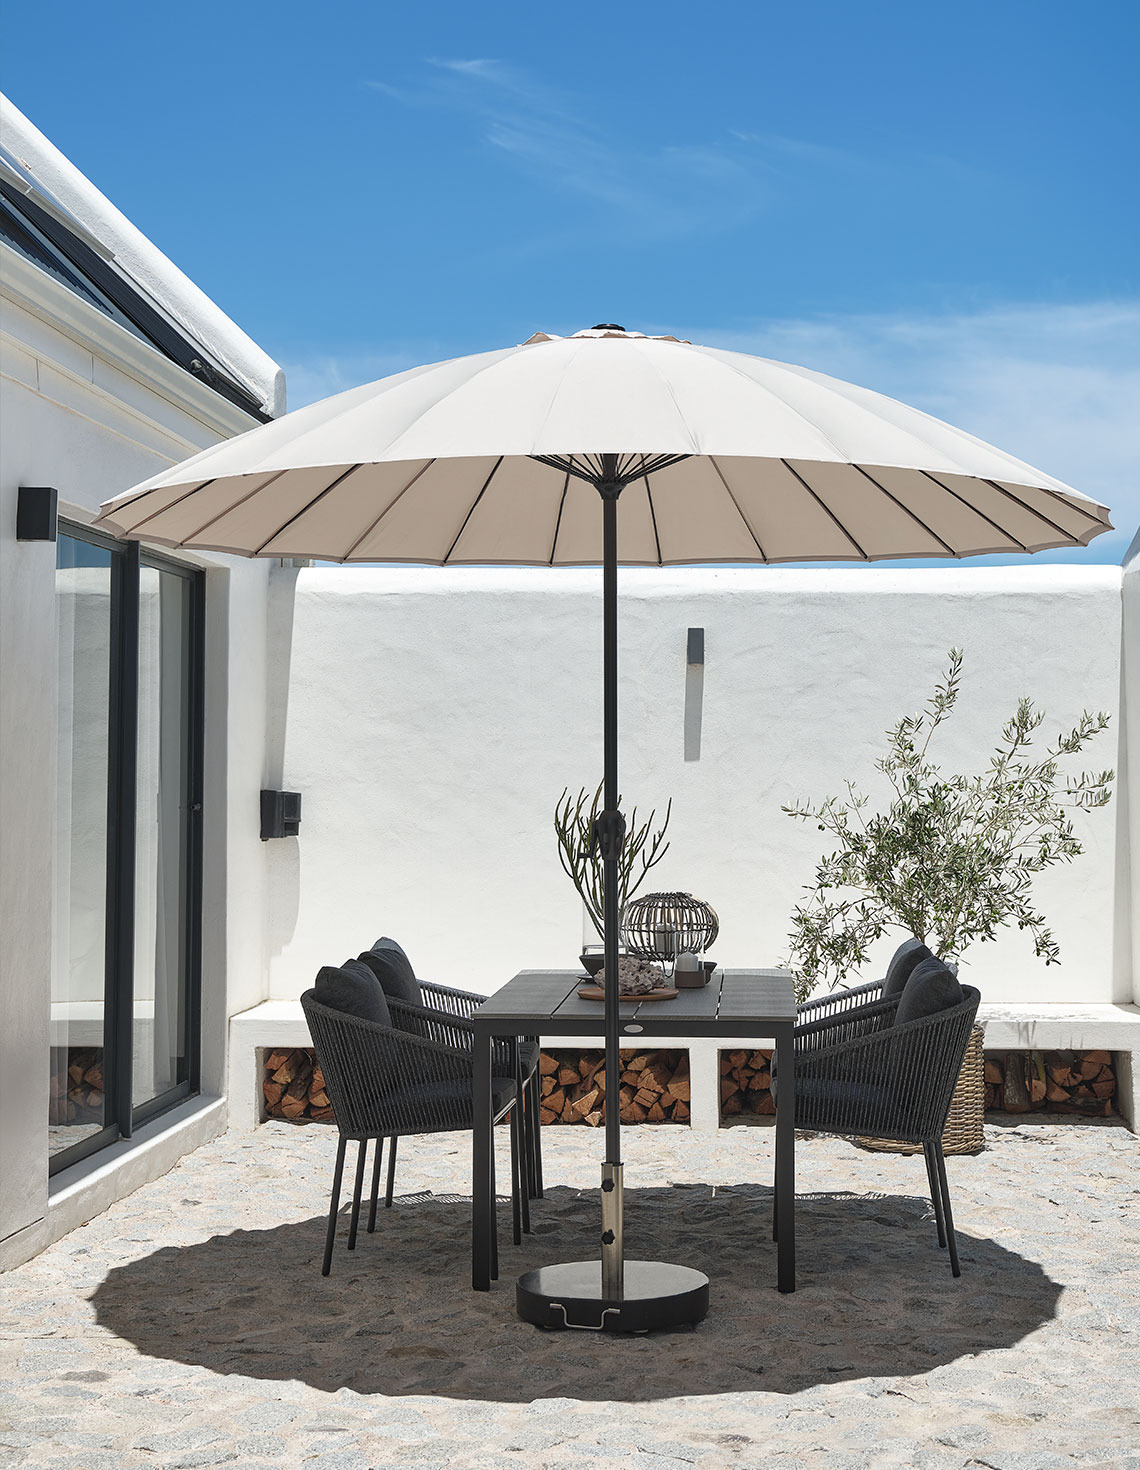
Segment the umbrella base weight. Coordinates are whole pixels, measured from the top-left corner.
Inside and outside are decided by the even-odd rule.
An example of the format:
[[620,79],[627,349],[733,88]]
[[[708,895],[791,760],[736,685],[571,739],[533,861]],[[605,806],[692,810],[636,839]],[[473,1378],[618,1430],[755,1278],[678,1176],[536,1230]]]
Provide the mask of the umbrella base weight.
[[618,1301],[602,1296],[601,1263],[595,1260],[551,1265],[523,1274],[516,1286],[517,1314],[524,1320],[545,1328],[573,1328],[614,1333],[642,1333],[695,1324],[707,1314],[709,1299],[709,1278],[694,1269],[669,1264],[632,1260],[624,1263],[624,1297]]

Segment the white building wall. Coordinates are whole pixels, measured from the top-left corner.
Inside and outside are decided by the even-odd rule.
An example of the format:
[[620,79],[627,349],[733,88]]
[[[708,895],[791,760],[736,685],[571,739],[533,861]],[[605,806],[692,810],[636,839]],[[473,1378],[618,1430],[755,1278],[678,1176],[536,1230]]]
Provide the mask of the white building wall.
[[[62,514],[80,522],[92,520],[101,502],[173,462],[253,425],[250,418],[11,251],[5,251],[0,320],[0,934],[0,1047],[0,1266],[14,1263],[142,1181],[139,1160],[109,1150],[75,1169],[99,1171],[98,1185],[85,1195],[81,1183],[59,1175],[51,1193],[71,1188],[66,1212],[49,1206],[47,1133],[55,786],[56,653],[55,546],[14,540],[18,486],[55,485]],[[266,565],[219,557],[188,559],[207,569],[207,772],[204,817],[206,913],[203,988],[203,1093],[222,1092],[227,1016],[264,998],[262,848],[258,839],[257,794],[263,778]],[[168,1167],[176,1155],[151,1146],[147,1168]],[[201,1139],[183,1124],[181,1149]]]
[[[275,621],[292,627],[291,661],[275,658],[276,732],[284,731],[282,782],[304,794],[301,837],[269,843],[267,941],[272,998],[296,998],[322,963],[338,963],[385,932],[404,943],[421,975],[478,990],[493,990],[523,966],[558,967],[574,963],[583,936],[580,904],[558,862],[550,818],[563,787],[594,786],[601,775],[601,573],[590,571],[335,568],[274,575]],[[1048,710],[1047,731],[1072,723],[1082,708],[1107,710],[1114,723],[1089,755],[1089,766],[1120,765],[1121,570],[1031,565],[1007,569],[793,571],[773,569],[632,570],[621,573],[621,785],[627,808],[673,805],[670,851],[645,888],[689,890],[713,903],[722,921],[715,956],[727,965],[772,965],[784,956],[789,914],[822,849],[824,835],[781,814],[781,802],[841,792],[848,777],[880,790],[873,767],[889,724],[923,705],[955,644],[967,654],[962,699],[937,748],[948,769],[982,767],[1022,692]],[[1125,811],[1115,805],[1075,818],[1086,855],[1039,878],[1039,895],[1061,946],[1062,964],[1046,968],[1017,931],[969,953],[969,973],[988,1000],[1036,1002],[1131,999],[1130,937],[1120,940],[1126,913]],[[705,628],[704,688],[686,672],[686,628]],[[685,760],[686,719],[691,731],[701,698],[701,759]]]

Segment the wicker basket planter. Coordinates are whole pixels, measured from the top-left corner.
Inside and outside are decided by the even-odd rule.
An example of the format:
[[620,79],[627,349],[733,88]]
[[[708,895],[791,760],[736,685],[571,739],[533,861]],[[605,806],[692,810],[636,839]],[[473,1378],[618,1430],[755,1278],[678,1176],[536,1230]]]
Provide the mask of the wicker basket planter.
[[[984,1071],[984,1028],[976,1024],[972,1030],[953,1095],[942,1139],[944,1154],[976,1153],[984,1147],[985,1076]],[[857,1142],[868,1149],[906,1154],[921,1153],[921,1145],[860,1137]]]

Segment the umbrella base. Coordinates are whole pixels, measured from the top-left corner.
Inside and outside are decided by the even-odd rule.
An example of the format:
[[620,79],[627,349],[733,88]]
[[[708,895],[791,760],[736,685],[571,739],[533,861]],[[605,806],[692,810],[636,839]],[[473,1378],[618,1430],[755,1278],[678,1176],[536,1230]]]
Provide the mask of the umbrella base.
[[526,1273],[519,1280],[515,1291],[518,1316],[543,1328],[574,1328],[615,1333],[641,1333],[695,1324],[707,1314],[709,1302],[709,1278],[694,1269],[669,1264],[633,1260],[624,1262],[624,1297],[618,1301],[602,1295],[600,1260],[549,1265]]

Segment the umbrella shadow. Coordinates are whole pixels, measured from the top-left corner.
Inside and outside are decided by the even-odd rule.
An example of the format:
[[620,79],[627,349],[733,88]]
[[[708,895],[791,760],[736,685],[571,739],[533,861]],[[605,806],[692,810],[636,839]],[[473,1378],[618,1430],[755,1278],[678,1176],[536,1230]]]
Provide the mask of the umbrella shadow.
[[597,1230],[595,1195],[557,1187],[534,1206],[535,1233],[519,1248],[501,1243],[501,1279],[489,1294],[468,1289],[470,1202],[453,1196],[405,1195],[348,1254],[343,1222],[330,1278],[319,1275],[325,1222],[320,1218],[212,1237],[198,1244],[165,1247],[111,1271],[93,1296],[98,1323],[150,1356],[270,1381],[299,1380],[319,1389],[516,1403],[554,1395],[588,1401],[649,1401],[676,1396],[758,1390],[790,1393],[843,1379],[913,1375],[982,1351],[1010,1347],[1054,1316],[1061,1289],[1038,1266],[991,1240],[959,1234],[963,1276],[952,1279],[945,1250],[938,1250],[929,1202],[904,1195],[801,1195],[798,1208],[799,1289],[789,1296],[776,1293],[770,1190],[752,1184],[627,1190],[627,1255],[693,1265],[710,1275],[712,1304],[706,1321],[687,1331],[632,1338],[581,1332],[542,1332],[513,1314],[513,1278],[534,1265],[584,1256]]

